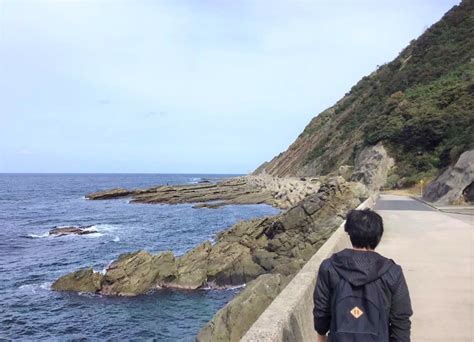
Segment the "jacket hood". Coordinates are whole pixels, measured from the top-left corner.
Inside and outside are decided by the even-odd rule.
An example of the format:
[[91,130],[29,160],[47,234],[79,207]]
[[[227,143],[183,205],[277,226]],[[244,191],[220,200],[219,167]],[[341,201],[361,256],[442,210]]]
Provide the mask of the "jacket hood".
[[337,273],[343,278],[354,286],[360,286],[371,282],[379,278],[390,269],[391,266],[395,264],[392,260],[384,257],[373,251],[359,251],[350,249],[346,249],[333,255],[330,260]]

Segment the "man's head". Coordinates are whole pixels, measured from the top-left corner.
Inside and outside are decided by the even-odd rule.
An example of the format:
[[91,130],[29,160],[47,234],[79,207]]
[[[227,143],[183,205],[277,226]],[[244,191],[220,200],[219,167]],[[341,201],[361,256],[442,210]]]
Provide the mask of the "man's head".
[[373,250],[379,243],[383,234],[383,222],[381,216],[369,209],[363,210],[354,210],[350,211],[347,217],[345,225],[345,231],[349,234],[351,242],[354,248],[365,248]]

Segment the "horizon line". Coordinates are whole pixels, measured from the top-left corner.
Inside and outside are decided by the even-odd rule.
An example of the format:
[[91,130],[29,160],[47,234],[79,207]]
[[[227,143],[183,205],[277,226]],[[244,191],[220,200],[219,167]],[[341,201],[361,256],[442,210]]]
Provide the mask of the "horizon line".
[[0,175],[8,174],[12,175],[13,174],[23,174],[27,175],[38,174],[48,174],[52,175],[57,174],[69,174],[73,175],[74,174],[78,175],[82,174],[86,175],[105,174],[103,175],[112,174],[132,174],[143,175],[147,174],[152,175],[247,175],[251,173],[208,173],[198,172],[194,173],[190,172],[179,172],[173,173],[165,172],[167,173],[153,172],[0,172]]

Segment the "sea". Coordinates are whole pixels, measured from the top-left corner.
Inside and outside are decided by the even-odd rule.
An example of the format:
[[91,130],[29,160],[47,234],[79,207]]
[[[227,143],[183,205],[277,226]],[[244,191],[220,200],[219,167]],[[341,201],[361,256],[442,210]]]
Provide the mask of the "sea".
[[[144,249],[154,253],[169,250],[180,256],[205,240],[213,240],[216,233],[230,227],[238,221],[259,217],[276,215],[278,210],[267,205],[229,205],[217,209],[193,208],[192,204],[167,205],[129,203],[128,198],[94,201],[86,200],[84,196],[89,193],[112,188],[144,188],[153,186],[197,183],[203,180],[217,181],[234,175],[150,174],[0,174],[0,339],[27,340],[132,340],[193,341],[196,335],[212,316],[238,293],[241,289],[184,291],[160,290],[135,297],[108,297],[90,294],[51,291],[51,283],[60,276],[83,267],[91,266],[98,271],[104,271],[108,265],[122,253]],[[90,235],[50,237],[47,231],[56,226],[91,226],[99,233]]]

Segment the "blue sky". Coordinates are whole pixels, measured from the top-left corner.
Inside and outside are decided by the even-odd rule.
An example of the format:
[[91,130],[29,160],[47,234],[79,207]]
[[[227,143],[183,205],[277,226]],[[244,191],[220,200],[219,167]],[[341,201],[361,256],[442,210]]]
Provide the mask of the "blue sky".
[[459,1],[441,0],[315,0],[311,1],[285,0],[223,1],[93,0],[0,0],[0,172],[141,172],[164,173],[247,173],[287,148],[315,115],[333,104],[363,76],[396,57],[403,48]]

